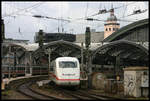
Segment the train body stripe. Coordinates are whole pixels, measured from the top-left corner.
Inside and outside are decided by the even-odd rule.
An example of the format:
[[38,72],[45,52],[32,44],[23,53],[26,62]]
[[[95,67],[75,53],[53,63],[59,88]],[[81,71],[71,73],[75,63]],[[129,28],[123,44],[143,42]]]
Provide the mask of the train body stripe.
[[55,78],[57,79],[55,80],[67,81],[79,81],[81,79],[59,79],[55,74],[51,73],[50,74]]

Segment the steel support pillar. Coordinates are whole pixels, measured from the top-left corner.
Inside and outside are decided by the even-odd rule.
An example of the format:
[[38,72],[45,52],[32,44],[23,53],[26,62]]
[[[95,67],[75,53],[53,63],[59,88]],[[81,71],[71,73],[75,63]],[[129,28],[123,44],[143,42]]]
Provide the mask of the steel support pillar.
[[50,78],[50,70],[51,58],[51,53],[52,51],[49,47],[45,52],[47,55],[48,53],[48,62],[49,60],[48,65],[48,75]]

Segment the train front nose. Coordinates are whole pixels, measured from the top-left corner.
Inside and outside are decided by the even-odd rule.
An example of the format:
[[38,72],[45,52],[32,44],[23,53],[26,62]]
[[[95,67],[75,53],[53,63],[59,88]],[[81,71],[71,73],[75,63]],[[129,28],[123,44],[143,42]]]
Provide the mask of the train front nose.
[[71,79],[66,80],[65,78],[65,80],[63,79],[59,80],[57,80],[57,84],[59,85],[66,86],[75,86],[80,84],[80,80],[79,79],[75,80],[77,79],[73,80],[69,80]]

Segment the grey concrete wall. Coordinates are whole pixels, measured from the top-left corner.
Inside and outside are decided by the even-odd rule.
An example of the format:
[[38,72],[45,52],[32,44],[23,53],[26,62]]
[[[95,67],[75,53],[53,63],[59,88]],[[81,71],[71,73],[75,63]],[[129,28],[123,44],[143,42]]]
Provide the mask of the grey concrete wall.
[[[92,32],[91,35],[91,41],[92,43],[96,43],[102,41],[104,38],[104,32]],[[76,34],[76,42],[78,43],[85,42],[85,34]]]
[[[141,84],[143,84],[142,77],[147,78],[145,82],[149,83],[148,82],[149,78],[148,74],[149,76],[148,71],[148,67],[128,67],[130,68],[125,68],[124,71],[124,95],[136,97],[141,97],[141,87],[144,86],[145,86],[145,87],[143,87],[149,89],[147,88],[149,87],[147,83],[146,85],[147,86],[143,85]],[[146,94],[143,96],[147,96],[149,94],[145,93],[146,92],[144,89],[144,94]],[[147,75],[144,74],[146,73]]]

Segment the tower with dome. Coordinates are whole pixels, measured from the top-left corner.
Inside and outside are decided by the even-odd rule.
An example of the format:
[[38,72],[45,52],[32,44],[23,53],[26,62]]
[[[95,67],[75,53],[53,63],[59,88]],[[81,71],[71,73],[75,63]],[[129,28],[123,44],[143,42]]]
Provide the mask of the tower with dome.
[[118,23],[117,22],[117,18],[114,14],[114,10],[113,7],[110,11],[110,15],[107,19],[106,23],[104,25],[104,39],[110,35],[114,32],[118,30],[120,28],[120,24]]

